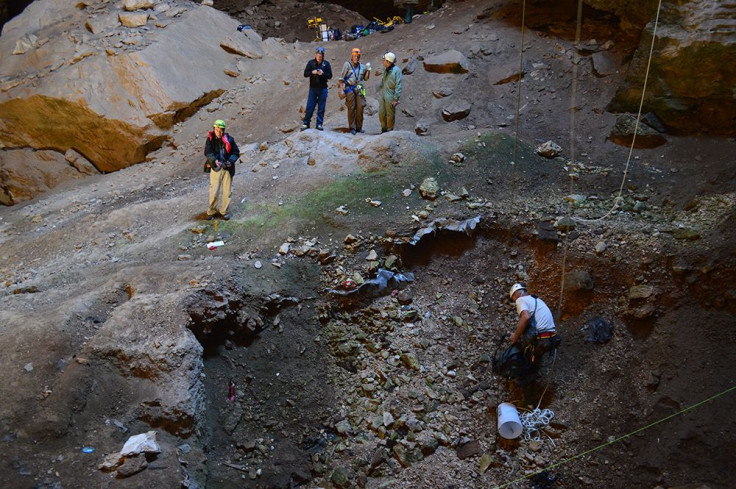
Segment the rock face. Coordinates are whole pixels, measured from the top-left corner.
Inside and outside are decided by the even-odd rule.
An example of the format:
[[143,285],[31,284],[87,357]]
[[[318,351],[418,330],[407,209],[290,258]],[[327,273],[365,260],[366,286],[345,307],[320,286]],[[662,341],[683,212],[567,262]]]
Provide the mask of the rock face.
[[621,28],[625,30],[636,31],[641,28],[655,16],[658,3],[658,0],[585,0],[584,3],[596,9],[613,13],[621,19]]
[[[72,148],[101,172],[110,172],[141,162],[149,152],[159,148],[168,138],[166,130],[232,86],[235,81],[225,73],[225,67],[236,63],[241,57],[258,58],[263,55],[260,36],[252,32],[242,36],[237,30],[237,21],[212,8],[196,5],[190,12],[183,8],[173,8],[160,13],[153,10],[119,11],[120,19],[138,15],[147,26],[143,28],[123,27],[117,21],[118,15],[98,8],[91,12],[75,7],[74,2],[58,0],[40,0],[4,27],[0,43],[0,143],[5,149],[32,148],[57,151],[62,154]],[[21,197],[14,189],[28,182],[4,180],[5,194]],[[48,181],[44,188],[27,187],[31,196],[55,185]],[[47,164],[45,155],[29,165],[38,169]],[[10,154],[4,154],[4,166],[18,166]],[[166,25],[155,21],[157,15],[174,19]],[[136,8],[146,8],[150,2],[137,2]]]
[[[196,428],[204,411],[204,390],[200,377],[203,369],[202,348],[192,332],[183,326],[188,320],[175,295],[162,297],[149,295],[135,297],[118,308],[90,344],[90,353],[95,357],[109,364],[126,379],[137,392],[142,393],[139,416],[153,426],[184,438],[190,436]],[[168,320],[159,322],[156,318],[165,316]],[[154,309],[158,314],[151,315]]]
[[[0,202],[4,205],[11,205],[32,198],[37,194],[52,188],[60,181],[84,177],[87,172],[92,172],[94,168],[82,167],[84,159],[77,160],[73,163],[65,159],[65,155],[58,152],[45,150],[35,151],[28,149],[19,149],[0,152],[0,182],[2,182],[2,188],[0,192]],[[79,164],[84,170],[74,168],[73,164]],[[28,167],[35,167],[35,171],[28,171]]]
[[[733,90],[736,85],[736,66],[728,60],[736,59],[736,5],[695,0],[681,4],[663,4],[656,33],[656,38],[647,85],[643,112],[653,112],[669,130],[675,133],[693,133],[705,131],[717,134],[736,135],[736,101]],[[650,22],[643,31],[638,49],[631,63],[626,79],[607,109],[616,112],[636,112],[640,101],[654,28],[654,22]]]

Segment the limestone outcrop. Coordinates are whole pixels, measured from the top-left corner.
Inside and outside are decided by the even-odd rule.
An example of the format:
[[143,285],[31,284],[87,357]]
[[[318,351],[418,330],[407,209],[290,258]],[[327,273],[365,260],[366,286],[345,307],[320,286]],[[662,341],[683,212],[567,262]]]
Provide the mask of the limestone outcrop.
[[[736,5],[710,2],[705,0],[694,0],[683,4],[664,3],[660,16],[647,84],[643,112],[653,112],[670,132],[679,133],[709,132],[713,134],[736,135],[736,101],[733,88],[736,84],[736,66],[730,60],[736,59]],[[608,109],[615,112],[636,112],[640,102],[654,28],[653,20],[646,27],[642,34],[640,44],[630,65],[625,82],[619,88]]]

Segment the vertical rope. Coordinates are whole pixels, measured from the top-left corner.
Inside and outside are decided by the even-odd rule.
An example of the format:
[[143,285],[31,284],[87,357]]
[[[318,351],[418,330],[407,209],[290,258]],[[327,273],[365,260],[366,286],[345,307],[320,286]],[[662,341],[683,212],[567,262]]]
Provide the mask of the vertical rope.
[[595,222],[603,220],[609,216],[619,205],[629,168],[635,144],[636,136],[638,132],[648,80],[657,32],[659,15],[661,10],[662,0],[659,0],[652,34],[652,41],[650,47],[645,76],[643,84],[641,97],[637,114],[634,133],[630,147],[620,187],[617,195],[612,206],[606,214],[599,218],[590,220],[584,219],[579,220],[586,222]]
[[[569,130],[570,148],[570,169],[576,164],[575,141],[575,120],[579,62],[580,58],[579,53],[581,34],[583,2],[580,0],[578,2],[575,38],[573,46],[574,52],[573,59],[572,82],[572,89],[570,107],[570,126]],[[560,294],[557,309],[561,316],[564,300],[564,293],[566,266],[566,261],[569,248],[569,233],[566,233],[563,242],[563,256],[561,270],[561,275]],[[569,194],[573,194],[574,188],[574,181],[573,172],[571,171],[569,179]],[[572,220],[573,208],[573,203],[568,201],[567,214],[568,218]]]
[[511,209],[516,209],[516,163],[518,150],[519,130],[519,124],[523,75],[523,56],[525,33],[525,19],[526,1],[524,0],[522,2],[521,31],[521,39],[519,67],[519,77],[517,87],[517,98],[514,142],[512,159],[511,163],[512,167],[512,175],[511,180],[512,184],[511,188],[512,194]]

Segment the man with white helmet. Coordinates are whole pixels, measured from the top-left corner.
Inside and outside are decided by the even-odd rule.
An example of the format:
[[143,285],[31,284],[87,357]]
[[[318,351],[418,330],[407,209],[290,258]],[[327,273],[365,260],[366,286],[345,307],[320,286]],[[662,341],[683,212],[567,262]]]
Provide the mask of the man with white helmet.
[[364,106],[366,106],[364,82],[368,80],[370,76],[371,63],[362,64],[360,62],[361,50],[356,47],[351,50],[351,59],[344,64],[338,83],[338,94],[339,98],[346,99],[346,103],[348,118],[348,122],[350,133],[354,134],[362,132]]
[[509,340],[513,344],[521,341],[526,350],[527,346],[533,349],[531,357],[532,362],[546,352],[554,350],[559,346],[561,339],[556,330],[552,313],[544,301],[536,296],[527,294],[526,285],[522,283],[516,283],[511,287],[509,295],[511,300],[515,302],[517,312],[519,317],[516,329],[510,336]]
[[385,69],[381,80],[379,84],[379,118],[382,133],[394,130],[395,110],[402,92],[402,71],[395,65],[396,55],[391,52],[386,52],[383,57],[382,62]]

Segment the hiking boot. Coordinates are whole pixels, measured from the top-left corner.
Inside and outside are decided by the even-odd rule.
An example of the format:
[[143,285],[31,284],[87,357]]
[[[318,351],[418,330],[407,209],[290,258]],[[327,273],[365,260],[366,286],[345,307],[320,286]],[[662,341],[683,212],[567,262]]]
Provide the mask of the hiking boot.
[[310,128],[310,125],[307,123],[303,123],[301,127],[301,131],[303,131]]
[[354,135],[356,134],[356,130],[355,129],[351,129],[350,132],[353,136]]
[[228,211],[228,213],[225,213],[222,217],[223,220],[229,220],[231,219],[231,215]]
[[322,131],[323,131],[323,126],[321,125],[317,125],[316,128],[317,130]]
[[209,213],[206,217],[206,220],[213,220],[215,217],[215,215],[211,215]]

